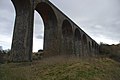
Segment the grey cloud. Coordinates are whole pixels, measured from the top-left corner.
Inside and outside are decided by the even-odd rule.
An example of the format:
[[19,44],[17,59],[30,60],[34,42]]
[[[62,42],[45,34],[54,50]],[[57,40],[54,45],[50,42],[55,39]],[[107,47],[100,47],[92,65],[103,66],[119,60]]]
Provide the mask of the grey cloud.
[[36,38],[39,39],[43,39],[43,35],[37,35]]
[[119,41],[120,39],[120,30],[119,32],[120,28],[119,24],[120,22],[120,0],[91,0],[93,1],[89,0],[80,0],[72,1],[68,2],[67,0],[62,1],[64,0],[59,1],[59,4],[58,1],[54,0],[52,0],[64,13],[65,11],[65,14],[69,15],[71,19],[75,22],[80,26],[81,26],[82,29],[92,37],[98,37],[102,35],[103,36],[112,40],[116,40]]
[[5,34],[9,36],[11,36],[11,35],[13,31],[13,27],[14,27],[13,23],[0,20],[1,24],[0,22],[1,29],[0,30],[0,34]]
[[[72,1],[66,0],[49,0],[53,3],[64,13],[69,17],[77,24],[89,35],[94,38],[97,37],[101,36],[101,35],[106,37],[110,39],[119,41],[120,39],[120,20],[120,0],[70,0]],[[3,15],[1,16],[0,17],[0,27],[3,27],[0,30],[0,34],[7,35],[9,36],[12,35],[14,25],[15,15],[15,10],[13,4],[12,5],[11,0],[0,0],[0,15]],[[34,36],[38,39],[43,39],[44,27],[43,21],[41,17],[38,13],[35,12],[34,27]]]
[[43,34],[44,30],[44,26],[43,21],[40,15],[35,11],[34,16],[34,34],[36,35]]
[[0,43],[4,43],[6,41],[0,41]]
[[45,33],[44,32],[44,26],[42,25],[35,25],[34,28],[34,34],[37,35]]
[[88,31],[85,31],[89,33],[88,34],[92,37],[98,37],[102,35],[110,39],[110,40],[114,40],[119,41],[120,39],[120,31],[119,33],[120,28],[119,25],[113,24],[108,25],[110,26],[100,25],[95,25],[88,27],[90,28],[86,27],[83,28],[86,28],[84,29]]
[[35,10],[34,16],[34,20],[35,24],[39,25],[43,25],[43,20],[39,13],[36,11]]
[[[10,12],[14,11],[15,10],[13,5],[11,1],[12,0],[6,0],[8,1],[4,0],[1,0],[0,5],[0,9],[5,10],[6,9]],[[11,7],[10,8],[10,6],[11,6]]]
[[1,14],[0,19],[0,25],[1,29],[0,30],[0,34],[7,35],[7,36],[11,36],[13,31],[14,23],[15,17],[15,13],[12,3],[11,5],[11,0],[5,1],[7,0],[1,0],[0,4],[1,2],[0,8],[1,12],[0,10],[0,16]]

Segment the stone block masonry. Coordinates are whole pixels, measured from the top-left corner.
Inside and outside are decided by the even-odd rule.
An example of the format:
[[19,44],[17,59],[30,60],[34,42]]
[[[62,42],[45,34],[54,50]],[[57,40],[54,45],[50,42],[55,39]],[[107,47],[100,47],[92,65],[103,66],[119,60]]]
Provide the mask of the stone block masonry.
[[16,17],[15,22],[13,36],[12,44],[10,57],[10,61],[17,62],[28,61],[32,61],[32,55],[33,37],[33,28],[34,12],[35,10],[39,13],[43,20],[44,24],[44,47],[43,45],[44,52],[44,56],[65,55],[63,54],[67,55],[86,56],[91,56],[95,54],[99,53],[99,45],[89,36],[78,26],[69,18],[54,5],[48,0],[12,0],[12,2],[15,8],[16,13]]

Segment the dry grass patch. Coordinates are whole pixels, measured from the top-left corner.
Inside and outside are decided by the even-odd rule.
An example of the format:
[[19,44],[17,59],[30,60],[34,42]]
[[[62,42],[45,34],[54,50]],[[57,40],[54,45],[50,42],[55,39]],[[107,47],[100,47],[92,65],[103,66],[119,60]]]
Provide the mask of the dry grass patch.
[[98,58],[86,59],[79,59],[74,57],[58,56],[53,56],[55,57],[47,58],[42,60],[36,61],[30,62],[32,63],[27,62],[19,63],[14,63],[4,64],[0,65],[0,80],[119,80],[120,78],[120,63],[117,62],[111,59],[107,58],[102,58],[96,59]]

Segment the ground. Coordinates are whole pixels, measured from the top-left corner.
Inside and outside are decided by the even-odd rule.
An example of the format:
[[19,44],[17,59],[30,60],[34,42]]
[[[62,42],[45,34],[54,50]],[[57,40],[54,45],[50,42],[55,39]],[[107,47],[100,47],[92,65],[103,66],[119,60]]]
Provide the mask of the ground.
[[108,58],[78,58],[80,59],[76,58],[60,57],[56,56],[58,57],[47,58],[42,60],[38,60],[31,62],[14,63],[10,63],[0,64],[0,80],[120,80],[120,63]]

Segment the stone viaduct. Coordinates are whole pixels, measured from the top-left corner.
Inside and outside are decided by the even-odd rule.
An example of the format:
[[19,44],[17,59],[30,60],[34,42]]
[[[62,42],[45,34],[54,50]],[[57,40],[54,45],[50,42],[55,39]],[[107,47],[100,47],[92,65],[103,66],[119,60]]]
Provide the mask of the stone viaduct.
[[12,45],[11,49],[10,60],[14,62],[25,61],[31,61],[32,59],[32,54],[33,36],[33,30],[34,12],[35,10],[39,13],[43,20],[44,24],[44,43],[43,47],[44,51],[44,56],[48,56],[61,55],[65,54],[67,55],[86,56],[92,56],[98,53],[99,53],[99,45],[89,36],[79,27],[69,18],[55,6],[48,0],[12,0],[12,2],[15,8],[16,14],[15,24],[14,29]]

